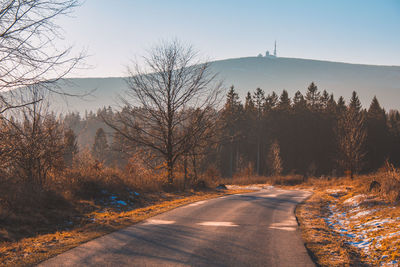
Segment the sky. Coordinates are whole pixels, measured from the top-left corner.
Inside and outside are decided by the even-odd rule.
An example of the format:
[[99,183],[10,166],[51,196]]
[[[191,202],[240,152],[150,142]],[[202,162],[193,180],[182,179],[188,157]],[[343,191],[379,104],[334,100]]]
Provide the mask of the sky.
[[275,39],[277,43],[277,56],[367,64],[400,66],[400,0],[282,0],[276,1],[236,0],[86,0],[70,16],[58,19],[57,24],[63,28],[64,43],[74,47],[74,53],[84,49],[88,55],[85,63],[90,67],[73,71],[69,76],[80,77],[106,77],[125,76],[127,66],[134,60],[139,59],[152,46],[163,40],[177,39],[186,44],[193,45],[203,56],[214,60],[253,56],[268,50],[272,52]]

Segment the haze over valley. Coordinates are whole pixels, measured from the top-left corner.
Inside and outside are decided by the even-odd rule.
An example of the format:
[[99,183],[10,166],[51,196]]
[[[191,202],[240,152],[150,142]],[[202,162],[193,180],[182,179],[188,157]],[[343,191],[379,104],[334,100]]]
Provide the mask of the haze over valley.
[[[294,58],[276,57],[245,57],[214,61],[211,64],[212,70],[218,73],[218,78],[222,79],[226,88],[233,85],[243,100],[248,91],[253,91],[258,87],[262,89],[268,94],[274,91],[278,94],[284,89],[288,91],[291,98],[297,90],[303,93],[311,82],[315,82],[320,91],[325,90],[333,93],[336,98],[343,96],[347,101],[354,90],[358,93],[363,106],[368,107],[373,97],[377,97],[383,107],[387,110],[400,108],[398,97],[400,90],[400,66],[386,66],[345,63]],[[62,98],[55,96],[53,106],[58,111],[64,112],[69,111],[84,113],[86,111],[96,111],[100,108],[109,106],[119,109],[118,103],[118,95],[123,94],[127,87],[125,79],[121,77],[113,77],[111,78],[81,78],[69,79],[59,84],[64,91],[80,94],[92,91],[90,95],[83,98]]]

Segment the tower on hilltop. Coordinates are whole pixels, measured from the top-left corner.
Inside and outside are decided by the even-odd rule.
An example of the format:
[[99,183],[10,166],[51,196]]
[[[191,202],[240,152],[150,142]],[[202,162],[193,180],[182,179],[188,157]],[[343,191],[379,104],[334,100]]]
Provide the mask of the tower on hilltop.
[[[267,50],[265,53],[265,56],[263,57],[273,59],[273,58],[277,58],[277,52],[276,41],[275,39],[274,48],[273,55],[272,53],[270,54],[271,53]],[[262,57],[262,54],[259,54],[258,57]]]

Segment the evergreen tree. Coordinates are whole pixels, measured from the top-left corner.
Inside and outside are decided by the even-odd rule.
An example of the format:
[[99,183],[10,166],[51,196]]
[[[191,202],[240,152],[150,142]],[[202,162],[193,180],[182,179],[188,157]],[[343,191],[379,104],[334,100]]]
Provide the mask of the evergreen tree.
[[[231,87],[227,95],[227,99],[223,109],[221,118],[223,126],[222,126],[225,137],[224,142],[225,148],[228,144],[229,155],[227,161],[225,158],[220,161],[224,162],[228,162],[227,174],[231,178],[236,169],[237,169],[240,155],[239,154],[239,145],[242,138],[242,125],[243,107],[240,102],[238,94],[234,91],[234,86]],[[225,151],[227,149],[222,149]]]
[[244,114],[243,123],[244,130],[243,128],[243,138],[242,147],[241,151],[244,156],[246,163],[251,162],[253,163],[253,166],[255,166],[256,158],[254,151],[256,151],[257,147],[257,132],[255,128],[257,124],[257,110],[254,103],[252,94],[249,91],[245,100]]
[[330,98],[330,97],[327,91],[325,90],[324,90],[320,98],[321,105],[323,109],[326,109],[328,105]]
[[366,122],[368,135],[367,136],[366,147],[367,145],[367,162],[366,169],[369,171],[377,170],[380,166],[381,167],[389,155],[389,130],[388,132],[386,113],[381,107],[375,95],[372,101],[367,113],[367,118]]
[[264,91],[259,88],[257,88],[255,93],[254,94],[255,106],[257,114],[255,128],[256,132],[257,148],[256,146],[257,151],[256,158],[256,172],[259,176],[261,173],[261,164],[262,140],[262,136],[264,131],[263,118],[263,110],[265,106],[265,102],[266,100]]
[[254,111],[255,107],[253,99],[250,92],[248,92],[245,99],[245,111],[247,112]]
[[361,103],[356,92],[354,90],[352,93],[352,98],[351,96],[349,107],[357,112],[360,112],[362,107]]
[[121,133],[116,131],[113,135],[113,140],[110,149],[111,156],[113,164],[120,167],[125,166],[129,157],[131,151],[129,150],[128,141]]
[[67,129],[64,133],[64,161],[67,167],[71,167],[72,165],[74,156],[78,153],[78,147],[77,143],[76,136],[72,129]]
[[360,170],[365,156],[365,148],[364,146],[367,134],[365,126],[365,118],[364,113],[360,111],[360,107],[358,99],[354,93],[352,99],[352,100],[347,109],[338,121],[337,132],[337,136],[339,152],[338,159],[339,157],[339,164],[344,171],[349,171],[351,178],[353,178],[354,174]]
[[103,162],[108,158],[109,148],[107,138],[105,132],[102,127],[97,129],[92,148],[92,154],[94,158],[102,162]]
[[283,90],[279,100],[278,108],[282,110],[286,110],[286,111],[290,109],[291,107],[291,101],[289,97],[288,92],[285,90]]
[[274,92],[271,93],[271,94],[266,97],[265,105],[265,109],[268,111],[275,108],[277,106],[278,100],[278,95]]
[[255,106],[257,110],[258,117],[260,117],[262,113],[262,109],[264,105],[265,101],[265,94],[263,90],[259,88],[257,88],[255,92],[253,97],[254,99]]
[[318,109],[320,106],[320,92],[318,91],[318,87],[312,82],[307,89],[306,97],[305,98],[307,102],[307,105],[312,109]]
[[343,114],[346,110],[346,106],[344,98],[341,96],[340,96],[337,102],[337,113],[339,117],[339,114]]
[[302,95],[300,91],[298,91],[295,94],[294,98],[293,96],[293,107],[297,110],[304,109],[306,106],[306,102],[303,95]]
[[389,112],[389,119],[388,121],[390,137],[390,161],[396,166],[400,166],[400,152],[399,154],[400,148],[400,115],[399,111],[398,111],[393,110]]

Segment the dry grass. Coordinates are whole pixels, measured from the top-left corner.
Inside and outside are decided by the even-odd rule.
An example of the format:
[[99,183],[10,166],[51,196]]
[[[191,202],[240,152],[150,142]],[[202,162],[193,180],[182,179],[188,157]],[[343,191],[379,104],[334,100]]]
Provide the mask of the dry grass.
[[[30,266],[68,250],[90,240],[141,221],[161,213],[186,204],[193,202],[216,197],[229,194],[241,193],[245,190],[229,190],[225,191],[211,191],[197,192],[175,193],[161,193],[148,195],[142,204],[143,207],[122,211],[115,210],[97,206],[97,209],[89,212],[80,218],[80,223],[61,230],[45,234],[39,234],[31,237],[23,238],[15,242],[4,242],[0,243],[0,266]],[[87,205],[96,206],[93,202],[81,203]]]
[[263,184],[276,185],[297,185],[301,184],[305,181],[304,180],[303,176],[299,175],[276,176],[263,176],[251,175],[241,176],[237,175],[239,176],[235,176],[232,178],[221,178],[215,181],[215,184],[222,183],[222,184],[237,185]]
[[324,219],[329,214],[327,207],[329,200],[323,193],[317,191],[305,202],[299,205],[296,209],[296,213],[302,234],[303,239],[306,247],[313,259],[315,263],[319,266],[363,266],[367,264],[361,259],[359,252],[355,249],[349,246],[341,236],[328,227]]
[[34,184],[26,180],[0,176],[0,265],[12,266],[19,265],[30,265],[57,254],[89,240],[124,227],[173,208],[198,200],[234,193],[236,191],[222,192],[208,189],[207,184],[213,187],[213,179],[207,178],[211,181],[203,183],[201,188],[191,189],[195,184],[189,182],[184,191],[183,178],[178,172],[174,183],[166,185],[166,177],[163,169],[149,169],[139,157],[132,158],[124,169],[120,169],[108,167],[95,160],[88,154],[82,153],[76,160],[72,168],[54,171],[50,171],[43,184]]
[[[378,266],[384,264],[395,265],[400,259],[400,242],[398,233],[400,233],[400,225],[398,221],[400,217],[400,208],[398,200],[398,171],[391,168],[374,174],[359,176],[353,180],[349,178],[311,178],[306,183],[291,188],[306,188],[314,191],[314,195],[304,203],[297,208],[296,214],[298,218],[306,246],[314,257],[316,262],[321,266],[355,266],[359,265]],[[366,250],[356,248],[356,242],[368,241]],[[349,200],[354,197],[362,200],[356,205],[350,205]],[[373,181],[380,183],[380,188],[370,188]],[[371,223],[385,221],[389,221],[381,225],[376,225]],[[326,219],[330,221],[329,227]]]

